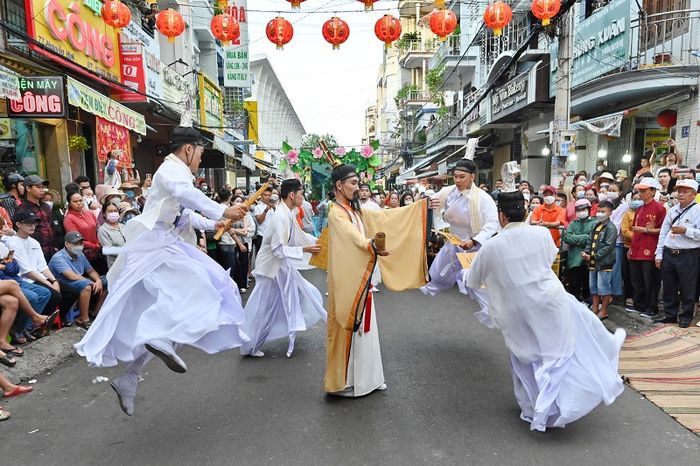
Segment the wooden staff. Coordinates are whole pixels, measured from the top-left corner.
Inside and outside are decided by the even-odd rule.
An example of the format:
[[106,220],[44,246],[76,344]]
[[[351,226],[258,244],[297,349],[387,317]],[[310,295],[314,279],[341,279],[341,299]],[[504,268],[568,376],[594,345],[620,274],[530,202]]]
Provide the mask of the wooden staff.
[[[255,203],[269,187],[269,182],[266,182],[251,196],[243,203],[249,210]],[[234,219],[226,219],[221,227],[217,231],[214,236],[214,240],[218,241],[226,231],[230,229]]]

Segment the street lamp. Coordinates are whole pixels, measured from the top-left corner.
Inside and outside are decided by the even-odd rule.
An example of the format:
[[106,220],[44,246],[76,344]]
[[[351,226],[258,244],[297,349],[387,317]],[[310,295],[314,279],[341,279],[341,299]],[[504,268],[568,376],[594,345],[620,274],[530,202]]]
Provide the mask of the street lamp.
[[543,156],[548,156],[550,155],[550,151],[549,147],[545,145],[542,150],[541,153]]
[[603,159],[605,159],[607,156],[607,150],[603,148],[600,148],[598,152],[598,158]]
[[622,162],[626,164],[628,164],[632,161],[632,157],[630,153],[628,152],[627,152],[623,155],[622,160]]

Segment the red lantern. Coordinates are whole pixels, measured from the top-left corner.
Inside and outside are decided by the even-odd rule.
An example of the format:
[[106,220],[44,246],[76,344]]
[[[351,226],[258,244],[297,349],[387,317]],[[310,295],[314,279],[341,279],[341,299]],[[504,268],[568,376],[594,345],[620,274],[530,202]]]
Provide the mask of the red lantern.
[[231,15],[226,13],[220,14],[213,17],[211,23],[211,29],[214,36],[223,43],[224,46],[228,45],[231,41],[237,40],[240,36],[240,26],[238,20]]
[[374,29],[376,37],[383,42],[384,42],[387,48],[391,46],[392,42],[397,40],[401,37],[402,28],[400,20],[390,15],[385,15],[377,21]]
[[101,16],[104,22],[117,30],[118,33],[121,28],[128,26],[131,20],[131,12],[128,7],[118,0],[107,0],[103,5],[101,11]]
[[379,1],[377,0],[357,0],[359,1],[365,5],[365,10],[373,10],[373,6],[376,1]]
[[276,44],[278,50],[282,50],[284,45],[285,45],[291,41],[294,32],[292,24],[287,20],[282,17],[277,17],[269,22],[266,27],[266,33],[267,37],[272,43]]
[[286,0],[291,3],[292,10],[293,9],[299,9],[302,2],[307,1],[305,0]]
[[156,25],[159,32],[168,38],[168,42],[174,42],[176,37],[182,34],[185,28],[185,21],[180,13],[172,9],[168,9],[157,14]]
[[677,122],[677,112],[673,110],[664,110],[658,114],[656,120],[659,125],[664,128],[670,128],[675,126]]
[[435,10],[430,17],[430,30],[439,37],[440,41],[445,41],[447,37],[456,29],[457,23],[457,18],[454,12],[450,10]]
[[322,33],[325,40],[333,45],[333,49],[338,49],[340,45],[348,39],[350,32],[348,24],[338,17],[334,17],[325,22],[322,28]]
[[534,16],[542,21],[542,25],[546,26],[550,24],[550,20],[559,12],[561,5],[561,0],[534,0],[531,6],[531,10]]
[[512,20],[512,10],[510,6],[501,0],[498,0],[487,7],[484,13],[484,21],[487,27],[493,30],[494,36],[500,36],[504,27]]

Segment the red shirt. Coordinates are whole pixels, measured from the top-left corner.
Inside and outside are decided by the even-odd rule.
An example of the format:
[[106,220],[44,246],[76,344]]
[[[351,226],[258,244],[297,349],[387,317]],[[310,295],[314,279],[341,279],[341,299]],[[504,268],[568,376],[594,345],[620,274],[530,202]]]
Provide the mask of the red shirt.
[[[630,260],[654,261],[657,246],[659,238],[658,234],[654,235],[641,232],[633,232],[630,250]],[[654,200],[649,203],[645,204],[636,211],[633,226],[638,226],[659,229],[662,225],[666,214],[666,210],[662,204]]]
[[84,238],[84,254],[90,259],[97,257],[102,249],[97,234],[97,221],[93,213],[89,211],[76,212],[70,209],[65,213],[64,224],[65,232],[75,231],[79,232]]

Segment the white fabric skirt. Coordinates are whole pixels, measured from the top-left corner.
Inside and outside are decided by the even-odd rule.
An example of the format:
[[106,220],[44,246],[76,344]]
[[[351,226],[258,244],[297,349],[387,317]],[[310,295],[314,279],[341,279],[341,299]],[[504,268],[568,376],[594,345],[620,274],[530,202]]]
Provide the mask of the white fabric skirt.
[[324,308],[322,295],[312,284],[303,278],[299,271],[287,264],[282,264],[275,279],[256,274],[256,284],[245,306],[245,323],[243,327],[244,333],[250,336],[250,341],[241,347],[241,354],[250,354],[260,349],[266,342],[288,336],[292,341],[289,349],[293,349],[293,340],[296,333],[309,329],[320,320],[327,321],[327,314]]
[[143,344],[160,338],[176,344],[193,346],[210,354],[237,347],[249,340],[241,328],[245,317],[238,289],[228,273],[204,253],[183,241],[174,232],[156,229],[142,232],[120,255],[117,276],[110,276],[109,294],[98,316],[82,340],[74,347],[92,366],[113,366],[120,362],[131,362],[147,352]]
[[623,329],[618,329],[613,335],[609,332],[595,314],[569,294],[569,311],[574,319],[575,342],[572,356],[553,360],[524,362],[519,360],[511,354],[510,358],[516,399],[522,411],[521,418],[530,423],[530,430],[544,431],[549,427],[562,427],[583,417],[601,403],[609,406],[623,392],[624,386],[618,371],[619,354],[626,335]]

